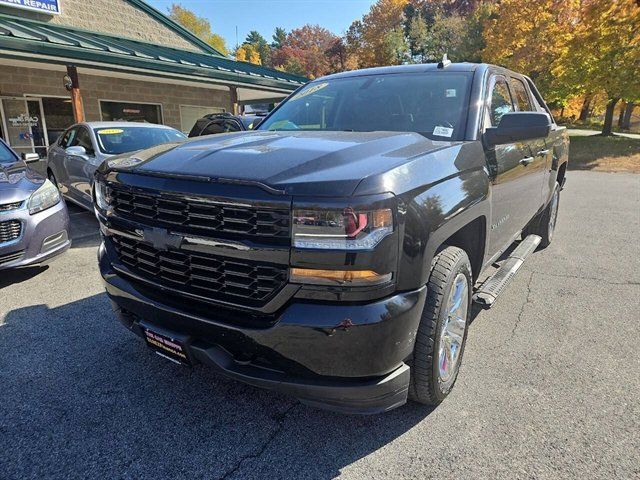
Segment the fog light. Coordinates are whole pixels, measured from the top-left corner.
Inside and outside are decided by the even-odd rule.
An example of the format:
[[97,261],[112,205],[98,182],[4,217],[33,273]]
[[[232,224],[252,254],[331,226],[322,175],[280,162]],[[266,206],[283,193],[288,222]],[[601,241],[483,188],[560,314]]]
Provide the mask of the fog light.
[[392,277],[392,273],[380,274],[371,270],[327,270],[313,269],[291,268],[291,282],[295,283],[321,285],[360,286],[368,286],[382,284],[390,281]]

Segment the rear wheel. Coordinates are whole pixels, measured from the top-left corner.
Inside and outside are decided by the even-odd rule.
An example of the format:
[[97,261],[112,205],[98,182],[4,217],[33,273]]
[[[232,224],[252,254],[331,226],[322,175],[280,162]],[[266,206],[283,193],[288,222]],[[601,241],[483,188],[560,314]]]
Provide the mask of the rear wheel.
[[537,217],[532,222],[523,232],[523,238],[530,234],[534,234],[541,237],[539,248],[545,248],[550,245],[553,238],[557,221],[559,202],[559,196],[560,188],[558,183],[556,182],[552,197],[549,203],[543,212]]
[[411,361],[411,378],[409,392],[410,399],[423,404],[436,405],[445,399],[455,384],[462,358],[466,341],[470,312],[472,283],[471,266],[467,255],[462,249],[455,247],[447,247],[435,257],[427,287],[427,298],[416,337],[416,341]]

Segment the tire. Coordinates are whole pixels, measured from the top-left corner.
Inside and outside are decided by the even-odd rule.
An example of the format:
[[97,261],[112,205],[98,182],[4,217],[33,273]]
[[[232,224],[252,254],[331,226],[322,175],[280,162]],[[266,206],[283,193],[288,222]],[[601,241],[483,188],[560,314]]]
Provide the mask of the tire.
[[522,237],[524,238],[530,234],[534,234],[540,236],[542,240],[541,241],[538,248],[543,249],[549,246],[553,239],[557,219],[559,204],[560,185],[556,182],[553,194],[549,203],[543,212],[532,221],[523,232]]
[[[471,308],[472,282],[471,264],[465,251],[456,247],[447,247],[434,258],[430,275],[427,285],[427,297],[418,330],[412,357],[410,361],[411,375],[408,398],[419,403],[430,405],[437,405],[445,399],[455,384],[465,347]],[[459,297],[461,310],[452,311],[452,301]],[[455,353],[453,348],[447,350],[447,345],[455,346]],[[453,312],[458,321],[451,317]]]

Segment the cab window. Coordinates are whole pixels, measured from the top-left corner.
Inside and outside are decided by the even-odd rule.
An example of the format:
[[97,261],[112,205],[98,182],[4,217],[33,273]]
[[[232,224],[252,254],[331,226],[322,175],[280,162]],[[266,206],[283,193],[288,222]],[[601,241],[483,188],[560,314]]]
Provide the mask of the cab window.
[[492,126],[497,126],[504,114],[514,111],[514,107],[507,82],[504,77],[493,77],[495,78],[489,99],[489,119]]

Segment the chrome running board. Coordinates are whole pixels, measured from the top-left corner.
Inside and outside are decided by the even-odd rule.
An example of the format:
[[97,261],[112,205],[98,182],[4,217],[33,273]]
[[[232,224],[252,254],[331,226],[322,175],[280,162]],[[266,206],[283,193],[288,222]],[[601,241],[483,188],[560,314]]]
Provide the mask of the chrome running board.
[[528,235],[515,249],[507,258],[501,267],[478,288],[473,296],[473,301],[477,303],[484,308],[490,308],[495,302],[506,286],[513,278],[528,256],[535,251],[541,241],[541,237],[537,235]]

